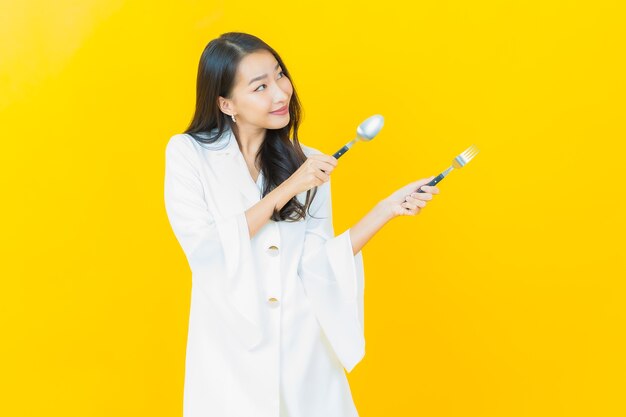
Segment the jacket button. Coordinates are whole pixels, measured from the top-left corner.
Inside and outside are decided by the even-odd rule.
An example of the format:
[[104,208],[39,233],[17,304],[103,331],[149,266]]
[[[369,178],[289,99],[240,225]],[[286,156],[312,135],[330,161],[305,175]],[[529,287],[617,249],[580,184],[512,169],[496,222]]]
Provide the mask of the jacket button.
[[277,246],[273,245],[268,247],[267,252],[272,256],[277,256],[279,253],[279,249]]
[[268,299],[268,304],[273,307],[277,306],[279,304],[278,299],[272,297]]

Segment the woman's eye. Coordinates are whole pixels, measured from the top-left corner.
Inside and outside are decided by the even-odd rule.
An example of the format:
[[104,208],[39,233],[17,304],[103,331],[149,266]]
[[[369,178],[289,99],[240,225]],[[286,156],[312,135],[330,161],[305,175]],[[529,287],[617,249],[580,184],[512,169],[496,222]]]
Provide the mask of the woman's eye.
[[[258,88],[257,86],[257,90],[256,88],[255,91],[260,91],[259,88],[265,86],[265,84],[261,84]],[[283,74],[284,76],[284,72],[282,71],[278,74]],[[280,78],[282,78],[281,76]]]

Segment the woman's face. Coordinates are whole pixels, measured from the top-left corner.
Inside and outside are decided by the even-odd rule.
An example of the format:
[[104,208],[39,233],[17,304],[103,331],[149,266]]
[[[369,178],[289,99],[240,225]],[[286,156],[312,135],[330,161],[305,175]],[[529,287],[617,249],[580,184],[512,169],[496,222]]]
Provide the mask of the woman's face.
[[[231,99],[220,98],[220,105],[223,112],[229,115],[235,114],[237,127],[260,127],[268,129],[280,129],[289,123],[290,117],[288,109],[293,89],[291,82],[283,72],[277,60],[269,51],[264,50],[249,54],[242,59],[238,67]],[[277,114],[271,113],[284,107],[288,110],[283,114]]]

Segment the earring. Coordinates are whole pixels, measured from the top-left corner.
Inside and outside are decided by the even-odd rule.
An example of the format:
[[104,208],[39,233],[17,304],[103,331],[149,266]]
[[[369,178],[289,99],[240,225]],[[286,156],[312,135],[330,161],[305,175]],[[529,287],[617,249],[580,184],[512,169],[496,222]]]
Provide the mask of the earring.
[[231,115],[233,122],[237,123],[236,122],[235,115],[233,115],[235,114]]

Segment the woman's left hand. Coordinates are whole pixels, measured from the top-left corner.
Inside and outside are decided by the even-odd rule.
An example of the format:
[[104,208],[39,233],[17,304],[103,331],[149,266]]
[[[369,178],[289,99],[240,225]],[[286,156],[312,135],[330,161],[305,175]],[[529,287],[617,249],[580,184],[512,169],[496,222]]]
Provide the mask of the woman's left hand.
[[[419,180],[411,183],[401,188],[382,201],[389,211],[392,217],[403,216],[409,215],[413,216],[419,213],[426,205],[427,201],[432,200],[434,194],[439,194],[439,189],[435,186],[424,186],[436,177],[432,176],[431,177]],[[416,192],[421,186],[422,193]]]

